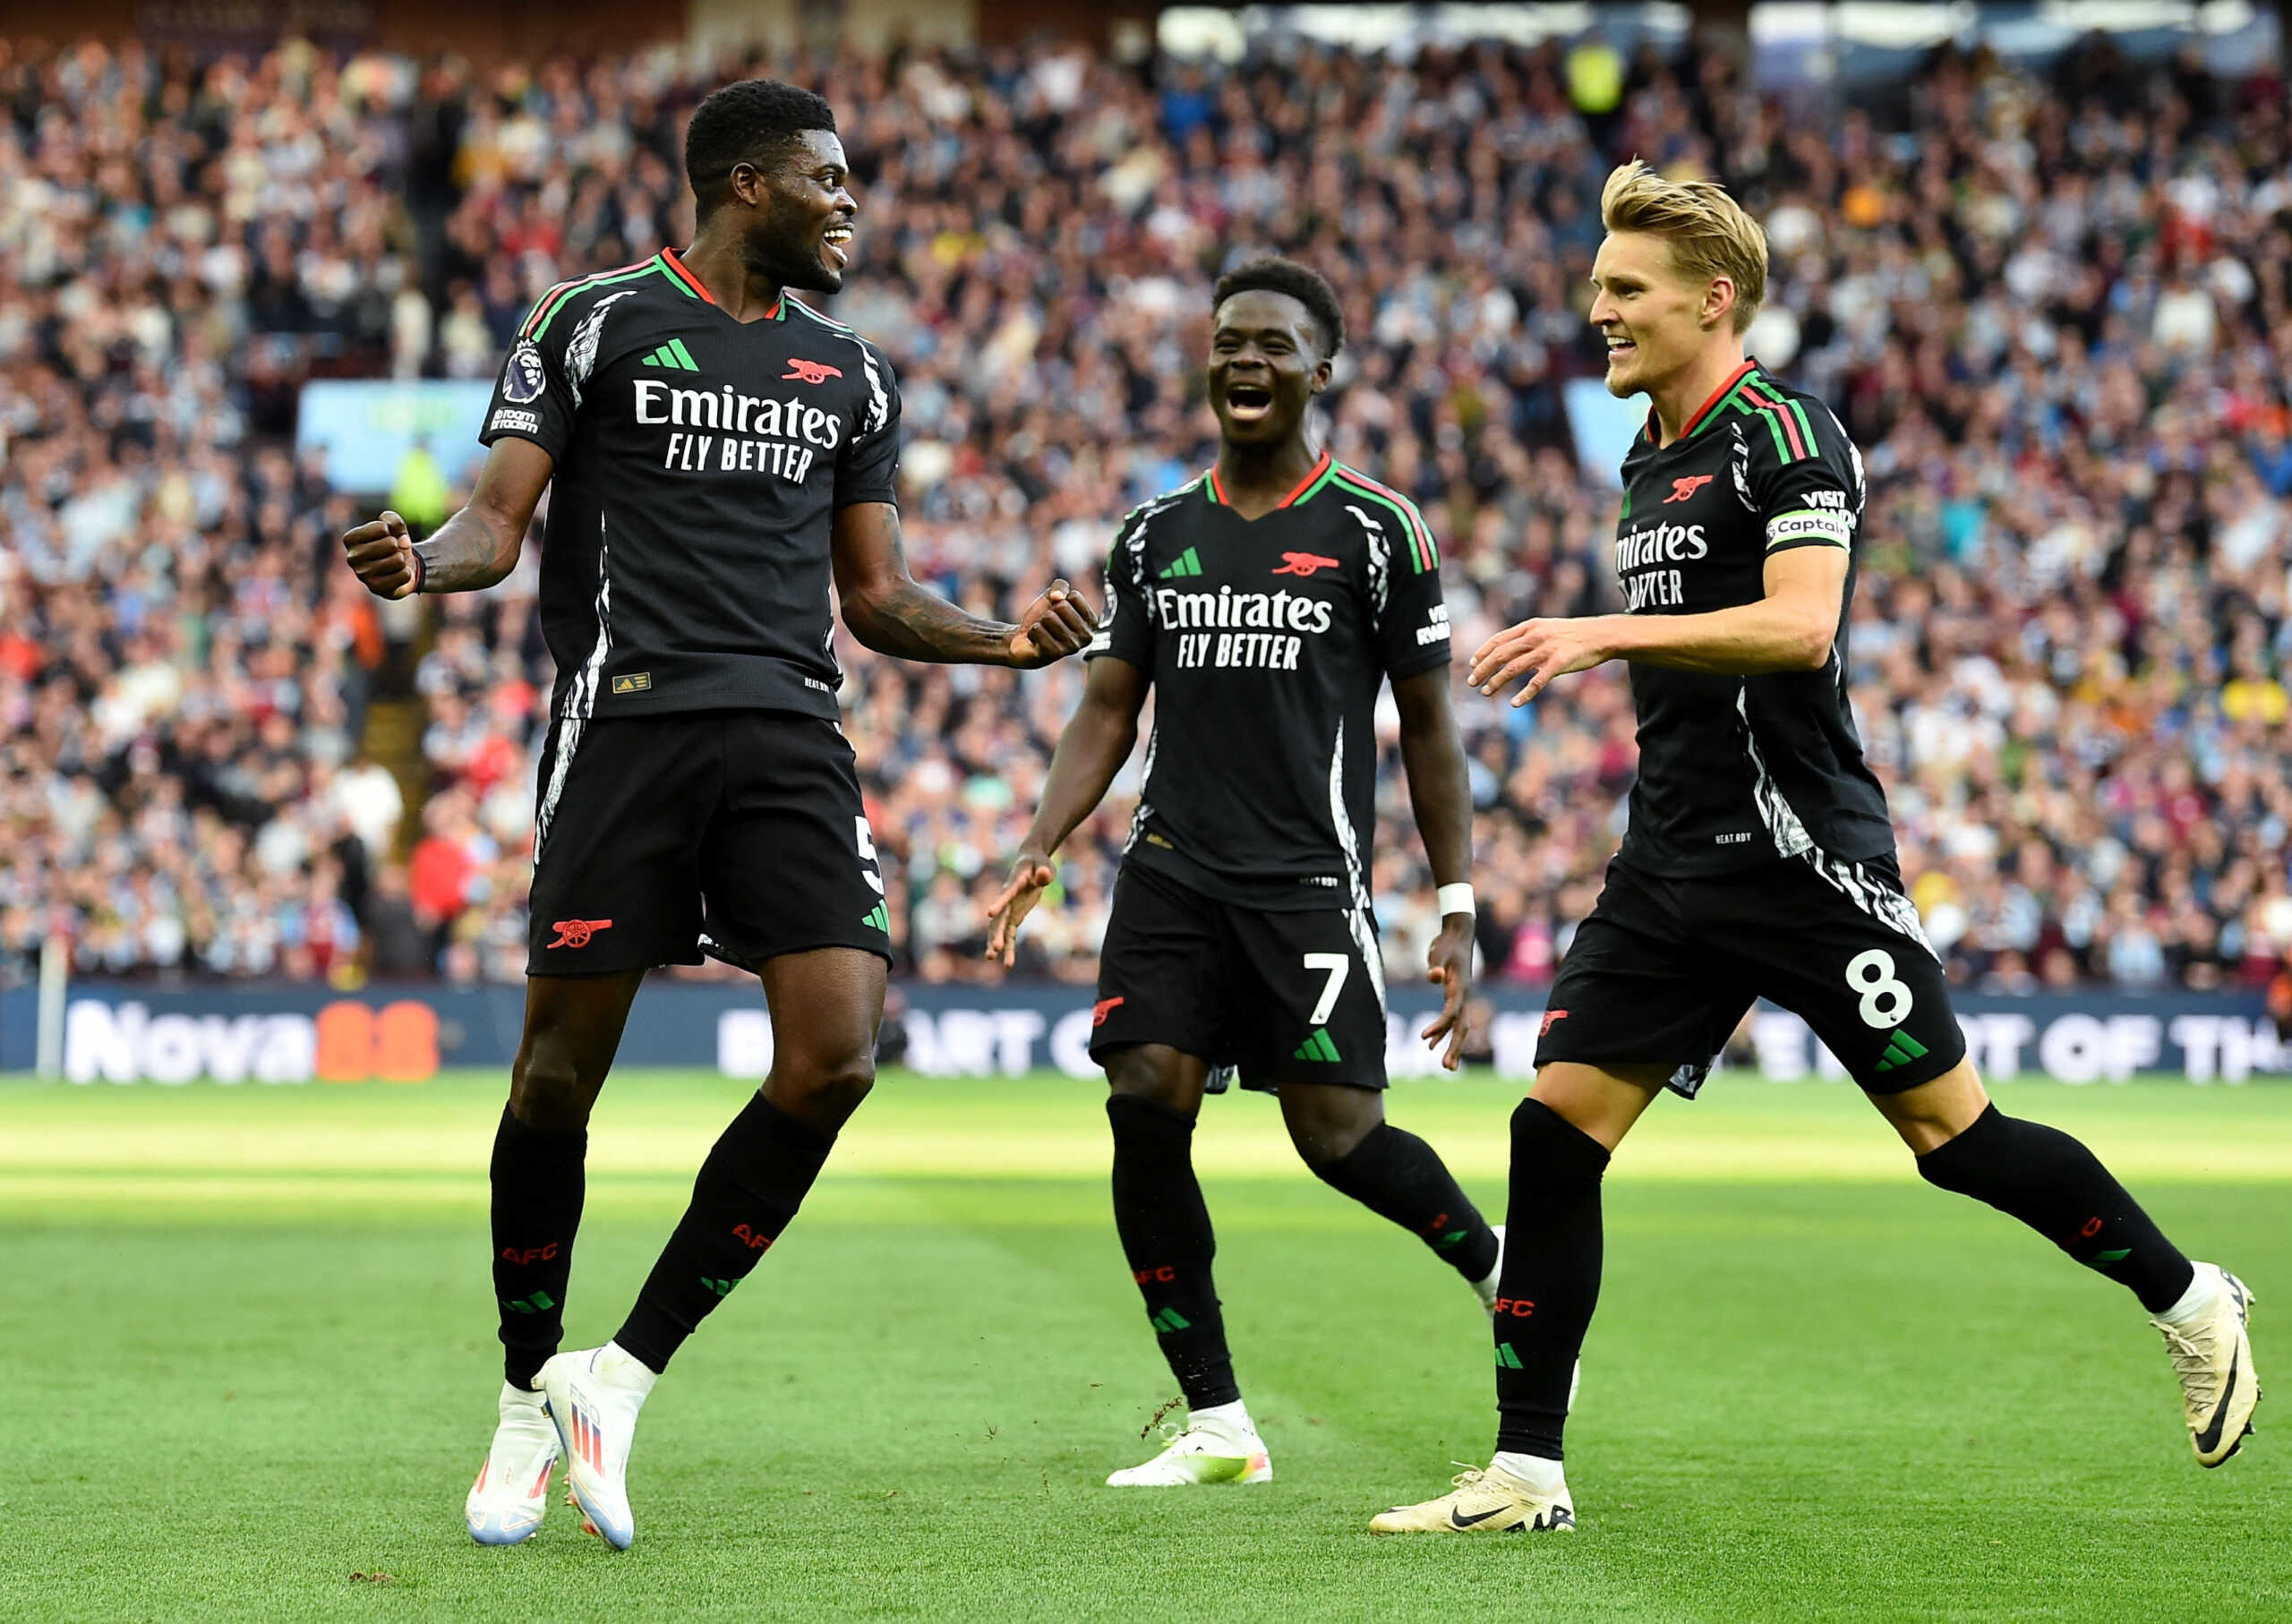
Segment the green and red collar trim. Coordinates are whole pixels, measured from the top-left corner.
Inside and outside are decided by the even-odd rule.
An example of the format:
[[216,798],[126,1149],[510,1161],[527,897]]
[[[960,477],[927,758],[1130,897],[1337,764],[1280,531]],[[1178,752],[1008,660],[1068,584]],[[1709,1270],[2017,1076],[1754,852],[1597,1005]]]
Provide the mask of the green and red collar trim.
[[[1679,439],[1682,440],[1691,437],[1706,427],[1757,372],[1756,359],[1747,359],[1683,424]],[[1652,408],[1646,419],[1646,432],[1651,443],[1657,443],[1657,422]]]
[[[698,278],[690,272],[672,249],[663,247],[657,257],[666,270],[683,290],[714,306],[719,303]],[[783,318],[787,300],[783,290],[761,320],[776,321]]]
[[[1333,459],[1331,453],[1324,449],[1312,469],[1281,501],[1276,504],[1276,510],[1295,506],[1313,492],[1332,468]],[[1210,500],[1217,505],[1232,506],[1225,492],[1214,463],[1205,477],[1204,488]]]

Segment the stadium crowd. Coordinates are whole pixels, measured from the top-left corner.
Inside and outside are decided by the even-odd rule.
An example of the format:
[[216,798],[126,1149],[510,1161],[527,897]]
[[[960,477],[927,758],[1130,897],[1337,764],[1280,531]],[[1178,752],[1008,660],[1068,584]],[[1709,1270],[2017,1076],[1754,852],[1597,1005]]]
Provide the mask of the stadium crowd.
[[[1724,56],[1634,60],[1614,108],[1578,109],[1560,50],[1488,47],[1401,61],[1314,50],[1231,69],[1010,51],[686,67],[668,53],[492,72],[295,46],[210,64],[85,44],[33,59],[0,40],[0,951],[19,966],[58,927],[86,971],[517,978],[546,662],[533,626],[534,556],[491,594],[381,607],[340,568],[334,537],[375,506],[285,450],[300,381],[316,374],[489,377],[526,306],[552,283],[687,240],[680,121],[724,77],[774,69],[815,81],[838,107],[864,204],[858,272],[833,309],[897,359],[905,404],[903,519],[914,573],[974,608],[1007,614],[1055,573],[1090,581],[1123,511],[1206,466],[1215,432],[1199,397],[1210,280],[1241,255],[1287,252],[1338,283],[1351,329],[1323,425],[1338,455],[1415,495],[1440,538],[1460,648],[1513,619],[1612,608],[1613,471],[1578,465],[1561,386],[1602,365],[1583,317],[1600,179],[1623,154],[1725,178],[1768,223],[1775,268],[1754,353],[1833,402],[1865,453],[1872,491],[1849,673],[1867,744],[1893,795],[1915,900],[1957,974],[1982,987],[2266,985],[2292,954],[2288,573],[2292,550],[2292,139],[2281,81],[2129,66],[2096,44],[2039,77],[1949,54],[1879,98],[1813,119],[1748,90]],[[845,642],[846,703],[905,965],[928,979],[977,976],[984,915],[1082,677],[896,665]],[[1635,765],[1626,679],[1609,666],[1510,711],[1458,688],[1477,807],[1482,943],[1491,975],[1542,981],[1595,893]],[[1130,778],[1068,849],[1062,903],[1037,912],[1022,948],[1032,972],[1089,979],[1134,784]],[[1388,712],[1375,892],[1393,974],[1416,977],[1433,920]],[[389,772],[360,751],[377,685],[409,680],[428,705],[418,832]]]

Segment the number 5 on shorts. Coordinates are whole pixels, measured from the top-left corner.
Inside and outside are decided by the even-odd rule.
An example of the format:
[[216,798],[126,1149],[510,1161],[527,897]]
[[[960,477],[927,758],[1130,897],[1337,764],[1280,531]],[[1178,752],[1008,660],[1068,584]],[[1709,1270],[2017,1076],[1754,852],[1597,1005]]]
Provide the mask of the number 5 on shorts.
[[1319,1027],[1325,1024],[1333,1010],[1349,973],[1351,955],[1340,953],[1311,953],[1302,955],[1304,969],[1326,972],[1327,980],[1307,1020],[1308,1027]]

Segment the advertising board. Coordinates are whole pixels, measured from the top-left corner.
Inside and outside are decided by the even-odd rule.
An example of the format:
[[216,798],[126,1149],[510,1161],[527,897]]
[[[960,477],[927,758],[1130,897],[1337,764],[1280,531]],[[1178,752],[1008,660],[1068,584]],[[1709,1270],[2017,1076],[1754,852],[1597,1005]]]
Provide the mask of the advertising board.
[[[523,1013],[523,988],[404,987],[346,995],[322,987],[261,986],[167,990],[140,983],[75,983],[66,998],[62,1071],[67,1083],[245,1084],[419,1082],[448,1066],[507,1068],[515,1056]],[[2292,1045],[2279,1039],[2257,996],[1963,996],[1957,1008],[1976,1064],[1988,1077],[2040,1076],[2074,1085],[2123,1081],[2140,1074],[2233,1084],[2292,1071]],[[1098,1074],[1088,1057],[1092,991],[1084,987],[895,987],[883,1058],[932,1077],[1014,1075],[1048,1068],[1081,1078]],[[619,1065],[713,1069],[731,1077],[762,1078],[771,1065],[771,1023],[757,988],[662,981],[639,994],[620,1050]],[[1752,1018],[1745,1073],[1777,1081],[1843,1079],[1844,1072],[1795,1015],[1763,1006]],[[1544,1011],[1540,989],[1504,988],[1488,993],[1491,1064],[1468,1069],[1466,1078],[1527,1079]],[[1425,994],[1397,995],[1387,1023],[1388,1069],[1395,1078],[1441,1078],[1436,1058],[1415,1037],[1438,1007]],[[26,1072],[34,1064],[35,996],[23,988],[0,995],[0,1071]]]

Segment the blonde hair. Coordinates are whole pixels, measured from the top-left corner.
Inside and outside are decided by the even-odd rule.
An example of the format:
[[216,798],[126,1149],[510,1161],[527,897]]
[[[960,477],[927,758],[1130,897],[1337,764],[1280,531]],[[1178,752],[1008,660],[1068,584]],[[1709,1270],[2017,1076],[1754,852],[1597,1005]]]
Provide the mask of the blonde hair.
[[1601,194],[1601,219],[1605,231],[1646,233],[1667,240],[1679,269],[1695,279],[1724,277],[1732,282],[1736,296],[1731,322],[1737,334],[1746,330],[1763,302],[1768,259],[1765,230],[1715,182],[1701,180],[1677,182],[1666,179],[1637,158],[1611,172]]

